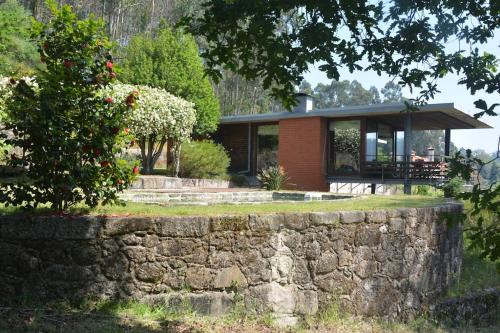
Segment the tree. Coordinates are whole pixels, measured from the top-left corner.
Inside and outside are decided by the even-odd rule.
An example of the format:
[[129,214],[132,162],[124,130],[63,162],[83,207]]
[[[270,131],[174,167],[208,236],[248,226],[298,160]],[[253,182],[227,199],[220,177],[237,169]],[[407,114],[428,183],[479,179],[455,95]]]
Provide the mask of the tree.
[[16,0],[7,0],[0,5],[0,75],[31,75],[33,71],[41,66],[38,53],[34,44],[30,40],[31,17]]
[[223,80],[214,85],[215,92],[220,103],[221,111],[223,115],[250,114],[256,114],[281,111],[282,107],[280,103],[270,96],[269,91],[262,88],[262,80],[245,80],[242,76],[226,69],[223,73]]
[[313,95],[313,91],[312,86],[308,81],[304,80],[300,83],[299,88],[299,92],[307,93],[308,94]]
[[[313,0],[283,1],[208,0],[202,17],[188,17],[182,21],[193,34],[205,38],[210,47],[204,50],[203,55],[208,66],[207,72],[216,80],[220,79],[220,67],[228,67],[250,79],[262,77],[265,88],[276,87],[272,93],[289,108],[296,102],[293,96],[294,86],[303,81],[303,75],[312,63],[322,63],[319,67],[329,78],[340,80],[340,67],[352,70],[371,70],[393,76],[400,87],[421,88],[415,102],[416,107],[433,98],[438,91],[437,81],[449,73],[460,74],[458,84],[466,86],[472,94],[481,91],[491,94],[500,92],[500,75],[497,71],[498,59],[494,54],[481,52],[475,44],[482,44],[492,40],[500,27],[500,8],[495,1],[486,0],[470,1],[431,1],[423,0],[386,2],[356,1],[329,2]],[[470,193],[462,193],[457,197],[473,201],[473,209],[469,212],[479,220],[478,226],[470,229],[474,245],[481,249],[482,255],[493,260],[500,259],[500,200],[500,186],[496,184],[484,189],[476,185]],[[471,157],[469,150],[464,158],[458,154],[450,162],[450,177],[460,176],[467,180],[485,164],[481,161]],[[475,102],[478,118],[484,115],[496,116],[499,103],[489,105],[481,99]],[[281,24],[283,16],[289,16],[291,12],[298,16],[297,24],[291,29],[283,29]],[[480,215],[485,210],[492,212],[494,222],[486,228]],[[468,46],[463,49],[446,48],[447,43],[452,40]],[[407,104],[408,113],[416,108]],[[500,159],[500,148],[494,159]]]
[[173,144],[173,150],[175,161],[175,176],[179,171],[179,157],[181,144],[190,138],[196,118],[196,113],[194,109],[194,104],[172,95],[162,89],[145,86],[137,86],[122,84],[114,84],[104,91],[104,95],[111,95],[115,100],[124,101],[133,107],[126,120],[126,124],[128,124],[130,131],[138,141],[138,144],[141,150],[142,164],[142,173],[146,174],[150,174],[154,171],[154,166],[161,154],[167,140],[171,140]]
[[113,98],[100,96],[100,89],[107,86],[116,74],[110,52],[111,44],[106,38],[102,22],[93,20],[79,20],[68,5],[58,8],[54,1],[48,1],[53,18],[47,23],[37,23],[34,27],[34,34],[40,55],[46,65],[46,70],[41,71],[33,80],[10,78],[12,95],[7,101],[6,128],[13,132],[13,137],[6,140],[8,144],[22,148],[22,155],[11,155],[8,161],[9,165],[24,170],[22,177],[11,182],[3,181],[0,185],[0,202],[27,207],[36,207],[40,204],[50,204],[52,208],[58,211],[64,210],[81,201],[92,207],[117,201],[117,192],[127,188],[133,179],[134,166],[117,157],[128,140],[128,136],[122,129],[127,109],[125,102],[115,104]]
[[363,87],[362,84],[355,80],[351,82],[347,80],[337,81],[333,80],[330,85],[327,85],[320,83],[316,86],[313,92],[313,96],[315,97],[318,108],[330,108],[348,106],[367,105],[380,103],[380,96],[377,88],[372,86],[368,90]]
[[216,130],[220,114],[219,104],[209,81],[205,75],[202,61],[198,54],[198,49],[192,36],[185,34],[180,31],[164,27],[154,39],[151,35],[140,35],[133,38],[125,50],[125,56],[123,60],[123,80],[128,83],[139,85],[147,85],[161,88],[174,95],[182,98],[195,104],[196,114],[196,124],[193,131],[196,136],[204,136]]
[[390,81],[385,84],[381,91],[384,98],[382,103],[393,103],[402,102],[403,100],[401,89],[401,87],[393,82],[394,81]]
[[348,91],[350,86],[350,82],[346,80],[340,82],[338,81],[332,81],[330,85],[320,83],[315,87],[314,92],[314,96],[316,97],[317,107],[321,109],[325,108],[340,107],[345,105],[349,103],[350,96]]
[[372,97],[372,92],[368,90],[365,89],[357,80],[353,80],[350,84],[349,91],[349,102],[345,104],[348,105],[363,105],[372,104],[373,100],[377,98],[373,96]]

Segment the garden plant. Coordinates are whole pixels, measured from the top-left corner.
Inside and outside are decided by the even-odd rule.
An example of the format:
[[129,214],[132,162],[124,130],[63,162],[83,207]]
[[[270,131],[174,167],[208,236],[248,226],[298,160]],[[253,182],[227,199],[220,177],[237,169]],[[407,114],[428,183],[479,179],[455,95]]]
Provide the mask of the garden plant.
[[23,150],[8,156],[8,165],[22,170],[22,176],[12,181],[0,183],[0,201],[8,205],[27,207],[36,207],[41,204],[49,204],[54,210],[62,211],[82,201],[90,207],[117,201],[117,193],[128,187],[138,169],[135,164],[118,158],[132,139],[123,126],[129,107],[125,100],[116,100],[109,96],[102,96],[101,91],[115,79],[116,75],[110,44],[103,28],[103,22],[93,19],[79,20],[69,5],[59,8],[54,1],[47,2],[52,15],[48,23],[36,22],[33,27],[33,37],[36,41],[41,60],[46,66],[31,80],[12,77],[9,81],[10,96],[5,102],[5,129],[13,134],[4,141]]
[[196,120],[196,111],[193,104],[171,94],[163,89],[146,86],[138,86],[116,83],[103,90],[103,96],[109,95],[116,100],[125,100],[131,111],[127,115],[125,121],[128,125],[131,133],[136,139],[141,150],[142,174],[152,174],[155,166],[167,142],[171,144],[170,150],[174,155],[173,172],[176,177],[179,171],[179,161],[182,143],[190,139]]

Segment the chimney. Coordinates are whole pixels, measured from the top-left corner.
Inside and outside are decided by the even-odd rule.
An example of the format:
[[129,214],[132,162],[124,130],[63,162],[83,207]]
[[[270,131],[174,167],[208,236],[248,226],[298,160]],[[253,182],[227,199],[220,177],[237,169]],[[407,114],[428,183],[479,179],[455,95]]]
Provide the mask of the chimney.
[[427,149],[428,162],[434,162],[435,158],[435,151],[433,147],[431,146],[430,145]]
[[309,112],[313,110],[313,97],[310,95],[306,93],[296,93],[294,96],[297,102],[292,111],[295,112],[301,113],[305,113]]

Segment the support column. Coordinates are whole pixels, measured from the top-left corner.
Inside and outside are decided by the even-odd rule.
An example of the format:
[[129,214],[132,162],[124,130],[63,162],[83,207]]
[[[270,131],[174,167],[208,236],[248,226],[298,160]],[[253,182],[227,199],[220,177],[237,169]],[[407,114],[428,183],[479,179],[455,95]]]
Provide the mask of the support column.
[[444,154],[446,157],[450,156],[451,135],[451,130],[449,129],[445,129],[445,134],[444,143],[445,145],[444,150]]
[[410,170],[411,155],[412,137],[412,133],[411,126],[412,128],[411,110],[407,110],[406,112],[404,126],[404,194],[411,194],[411,188]]

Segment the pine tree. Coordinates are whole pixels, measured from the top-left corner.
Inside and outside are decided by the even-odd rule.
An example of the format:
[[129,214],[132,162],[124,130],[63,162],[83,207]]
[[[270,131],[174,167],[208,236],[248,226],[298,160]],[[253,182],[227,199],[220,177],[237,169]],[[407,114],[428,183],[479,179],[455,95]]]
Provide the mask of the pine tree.
[[194,131],[195,136],[204,136],[216,130],[220,114],[220,108],[209,79],[205,76],[202,60],[199,55],[197,46],[193,37],[167,27],[163,27],[154,38],[150,35],[139,35],[134,37],[126,48],[123,63],[123,69],[122,80],[127,83],[146,85],[163,88],[170,93],[194,103],[197,114],[197,119]]
[[30,75],[35,69],[41,65],[38,53],[34,44],[30,40],[30,36],[31,18],[28,12],[19,4],[17,0],[7,0],[0,5],[0,76],[21,75]]

